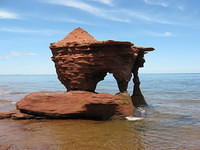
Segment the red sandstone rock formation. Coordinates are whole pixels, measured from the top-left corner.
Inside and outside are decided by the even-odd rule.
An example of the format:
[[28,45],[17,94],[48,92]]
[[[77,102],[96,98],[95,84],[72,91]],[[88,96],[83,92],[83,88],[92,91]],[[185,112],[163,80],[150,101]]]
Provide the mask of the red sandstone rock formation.
[[23,113],[42,117],[53,118],[78,118],[95,119],[99,120],[116,119],[123,119],[127,116],[132,116],[133,112],[133,107],[130,96],[126,94],[121,94],[115,95],[103,93],[99,94],[83,91],[72,91],[65,93],[45,92],[33,93],[28,95],[23,99],[17,103],[17,108]]
[[56,69],[58,76],[59,80],[64,84],[68,91],[73,90],[78,90],[89,91],[94,92],[96,88],[97,83],[102,80],[103,80],[107,73],[112,73],[117,81],[120,91],[123,92],[127,90],[127,86],[129,81],[131,77],[131,71],[134,64],[134,60],[132,54],[133,53],[131,47],[133,44],[129,42],[109,41],[96,41],[94,38],[81,28],[78,28],[73,31],[63,40],[56,43],[51,44],[50,48],[51,48],[53,55],[52,59],[55,63]]
[[145,61],[144,56],[147,52],[152,51],[155,49],[151,47],[143,47],[133,46],[132,49],[134,54],[133,54],[136,60],[135,59],[135,63],[132,69],[133,77],[133,81],[134,85],[133,89],[132,100],[134,106],[136,107],[143,106],[147,106],[147,104],[142,93],[140,89],[140,82],[138,74],[139,68],[144,66]]
[[118,86],[120,92],[125,92],[127,89],[128,83],[131,77],[132,72],[134,76],[133,83],[134,81],[134,89],[132,97],[134,102],[135,106],[146,105],[146,103],[142,94],[139,87],[140,83],[138,75],[138,71],[140,67],[143,67],[144,61],[144,54],[150,51],[154,50],[154,48],[148,47],[143,47],[133,46],[132,42],[110,41],[112,40],[104,41],[99,41],[95,40],[92,36],[81,28],[77,28],[70,33],[67,37],[60,41],[56,43],[51,43],[50,48],[53,55],[52,59],[55,63],[56,70],[58,75],[58,79],[64,84],[68,91],[74,90],[78,90],[89,91],[94,92],[99,81],[103,80],[107,73],[112,73],[117,82]]
[[[121,119],[133,115],[134,108],[132,104],[137,107],[147,105],[140,89],[140,82],[138,74],[139,67],[143,67],[144,61],[144,54],[155,49],[148,47],[143,47],[133,46],[133,44],[129,42],[111,41],[112,40],[104,41],[98,41],[81,28],[78,28],[73,31],[64,39],[56,43],[52,43],[50,46],[53,55],[52,59],[55,63],[57,73],[59,79],[69,91],[65,93],[42,92],[29,94],[23,99],[17,103],[17,110],[5,113],[0,113],[0,119],[9,118],[17,119],[58,118],[80,118],[106,120],[107,119]],[[96,86],[99,81],[103,80],[107,73],[112,73],[117,82],[120,92],[124,92],[127,90],[127,86],[132,74],[133,74],[134,89],[131,97],[125,93],[116,95],[101,93],[103,94],[98,94],[94,93]]]

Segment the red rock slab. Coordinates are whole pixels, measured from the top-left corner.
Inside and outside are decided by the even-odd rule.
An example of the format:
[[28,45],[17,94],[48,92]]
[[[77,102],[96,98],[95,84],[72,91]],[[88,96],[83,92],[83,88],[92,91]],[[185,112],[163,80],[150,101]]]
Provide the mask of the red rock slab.
[[134,108],[131,101],[131,97],[127,94],[121,94],[115,95],[103,93],[99,94],[83,91],[71,91],[66,93],[44,92],[32,93],[27,96],[17,103],[17,107],[21,112],[42,117],[43,116],[47,118],[67,118],[90,119],[99,120],[116,119],[122,119],[127,116],[132,116],[133,114]]

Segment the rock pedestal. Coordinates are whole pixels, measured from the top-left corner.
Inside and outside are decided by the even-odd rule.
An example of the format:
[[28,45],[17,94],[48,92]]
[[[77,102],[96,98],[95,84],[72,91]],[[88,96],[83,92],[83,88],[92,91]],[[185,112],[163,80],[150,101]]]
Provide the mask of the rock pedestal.
[[104,93],[97,94],[85,91],[69,91],[71,92],[64,93],[46,92],[32,93],[28,95],[23,99],[17,103],[17,108],[23,113],[29,114],[31,115],[49,118],[64,118],[93,119],[98,120],[119,119],[123,119],[127,116],[132,116],[134,108],[132,104],[131,97],[127,93],[123,93],[115,95]]

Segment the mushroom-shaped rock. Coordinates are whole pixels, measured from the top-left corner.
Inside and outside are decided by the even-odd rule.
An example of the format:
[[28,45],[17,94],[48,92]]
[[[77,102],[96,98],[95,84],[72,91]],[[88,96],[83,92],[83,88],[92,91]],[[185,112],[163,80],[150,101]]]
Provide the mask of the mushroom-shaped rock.
[[120,92],[126,92],[128,83],[131,77],[132,68],[134,64],[135,60],[133,56],[132,48],[133,44],[130,42],[124,42],[108,40],[109,41],[99,41],[95,40],[92,36],[81,28],[77,28],[70,33],[67,37],[60,41],[56,43],[52,43],[50,46],[53,55],[52,59],[55,63],[57,73],[59,79],[62,83],[66,87],[68,91],[73,90],[78,90],[89,91],[94,92],[96,88],[97,83],[102,80],[103,80],[107,73],[112,73],[117,81]]
[[51,44],[50,47],[53,55],[52,59],[55,63],[56,70],[58,75],[58,78],[67,89],[67,91],[76,90],[95,92],[96,86],[99,81],[103,80],[107,73],[112,73],[117,82],[118,86],[120,92],[126,92],[128,84],[132,74],[134,75],[133,81],[134,83],[132,98],[135,106],[147,105],[142,94],[140,90],[140,83],[138,73],[139,68],[143,66],[145,61],[144,56],[147,52],[155,50],[151,47],[145,47],[135,46],[130,42],[115,41],[111,40],[103,41],[98,41],[87,32],[80,28],[77,28],[70,33],[62,40]]

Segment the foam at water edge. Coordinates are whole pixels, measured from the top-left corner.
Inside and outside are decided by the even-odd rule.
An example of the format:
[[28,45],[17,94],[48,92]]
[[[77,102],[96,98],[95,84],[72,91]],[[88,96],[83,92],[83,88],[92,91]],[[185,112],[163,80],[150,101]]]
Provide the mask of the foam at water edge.
[[144,107],[139,107],[135,109],[134,115],[138,117],[145,117],[147,112],[146,111]]
[[129,121],[136,121],[143,120],[145,118],[139,117],[127,116],[128,117],[124,117]]
[[3,95],[8,94],[12,91],[4,89],[0,88],[0,95]]
[[17,102],[11,102],[11,104],[15,105]]

